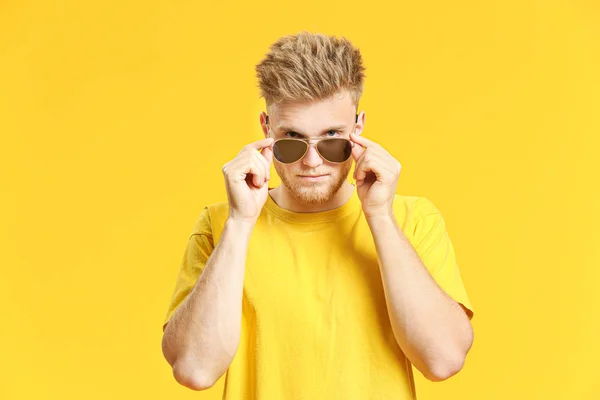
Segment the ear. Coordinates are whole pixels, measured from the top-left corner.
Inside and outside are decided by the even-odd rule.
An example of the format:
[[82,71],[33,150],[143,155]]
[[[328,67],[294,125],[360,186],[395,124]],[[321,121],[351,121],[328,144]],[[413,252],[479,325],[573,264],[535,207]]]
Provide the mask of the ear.
[[263,133],[266,139],[267,138],[269,137],[269,132],[266,125],[269,123],[269,118],[267,114],[264,111],[260,113],[260,122]]
[[356,123],[354,133],[357,135],[361,135],[362,132],[364,128],[366,116],[366,114],[363,110],[361,113],[356,115]]

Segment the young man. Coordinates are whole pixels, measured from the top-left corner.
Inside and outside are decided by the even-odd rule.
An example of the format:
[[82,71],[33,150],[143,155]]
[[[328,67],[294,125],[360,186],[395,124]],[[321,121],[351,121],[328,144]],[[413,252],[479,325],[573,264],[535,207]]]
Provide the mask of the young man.
[[[245,146],[237,156],[223,166],[228,201],[204,207],[187,244],[170,307],[164,321],[163,354],[171,366],[177,382],[196,391],[210,388],[226,372],[224,399],[416,399],[411,364],[432,381],[444,380],[460,371],[474,339],[470,322],[473,312],[440,211],[425,197],[396,195],[401,164],[380,145],[362,136],[366,113],[357,113],[358,101],[362,93],[364,73],[360,52],[346,39],[304,32],[280,38],[256,69],[268,113],[259,115],[265,138]],[[271,162],[283,182],[276,188],[269,187]],[[354,160],[356,186],[346,179]]]

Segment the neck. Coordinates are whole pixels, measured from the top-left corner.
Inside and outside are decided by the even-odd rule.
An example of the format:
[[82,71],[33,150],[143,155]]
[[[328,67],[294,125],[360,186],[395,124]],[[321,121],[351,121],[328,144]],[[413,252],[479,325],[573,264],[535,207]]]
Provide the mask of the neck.
[[354,190],[355,186],[346,181],[345,181],[338,191],[334,194],[330,200],[324,203],[316,204],[308,204],[301,202],[297,199],[282,185],[277,186],[269,191],[269,194],[277,205],[282,208],[294,212],[306,213],[327,211],[341,206],[349,200]]

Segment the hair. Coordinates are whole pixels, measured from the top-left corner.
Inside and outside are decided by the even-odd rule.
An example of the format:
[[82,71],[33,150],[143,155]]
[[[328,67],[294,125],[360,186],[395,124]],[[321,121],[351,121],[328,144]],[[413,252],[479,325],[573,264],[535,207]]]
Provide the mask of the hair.
[[274,103],[302,101],[316,101],[328,98],[343,90],[347,90],[350,94],[354,105],[358,107],[358,102],[363,92],[364,68],[360,51],[347,39],[343,37],[327,36],[323,34],[302,31],[294,35],[287,35],[280,38],[270,46],[270,50],[262,61],[255,66],[260,96],[264,98],[268,106]]

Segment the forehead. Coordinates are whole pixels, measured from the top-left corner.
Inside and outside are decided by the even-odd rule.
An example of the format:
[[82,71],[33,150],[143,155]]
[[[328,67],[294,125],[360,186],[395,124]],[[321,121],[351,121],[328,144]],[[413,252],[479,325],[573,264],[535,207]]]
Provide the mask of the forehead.
[[269,120],[271,127],[275,132],[279,132],[286,128],[291,128],[298,133],[309,134],[320,134],[323,129],[334,127],[351,126],[354,121],[355,113],[355,108],[350,95],[346,92],[323,100],[308,102],[291,102],[274,104],[269,107]]

